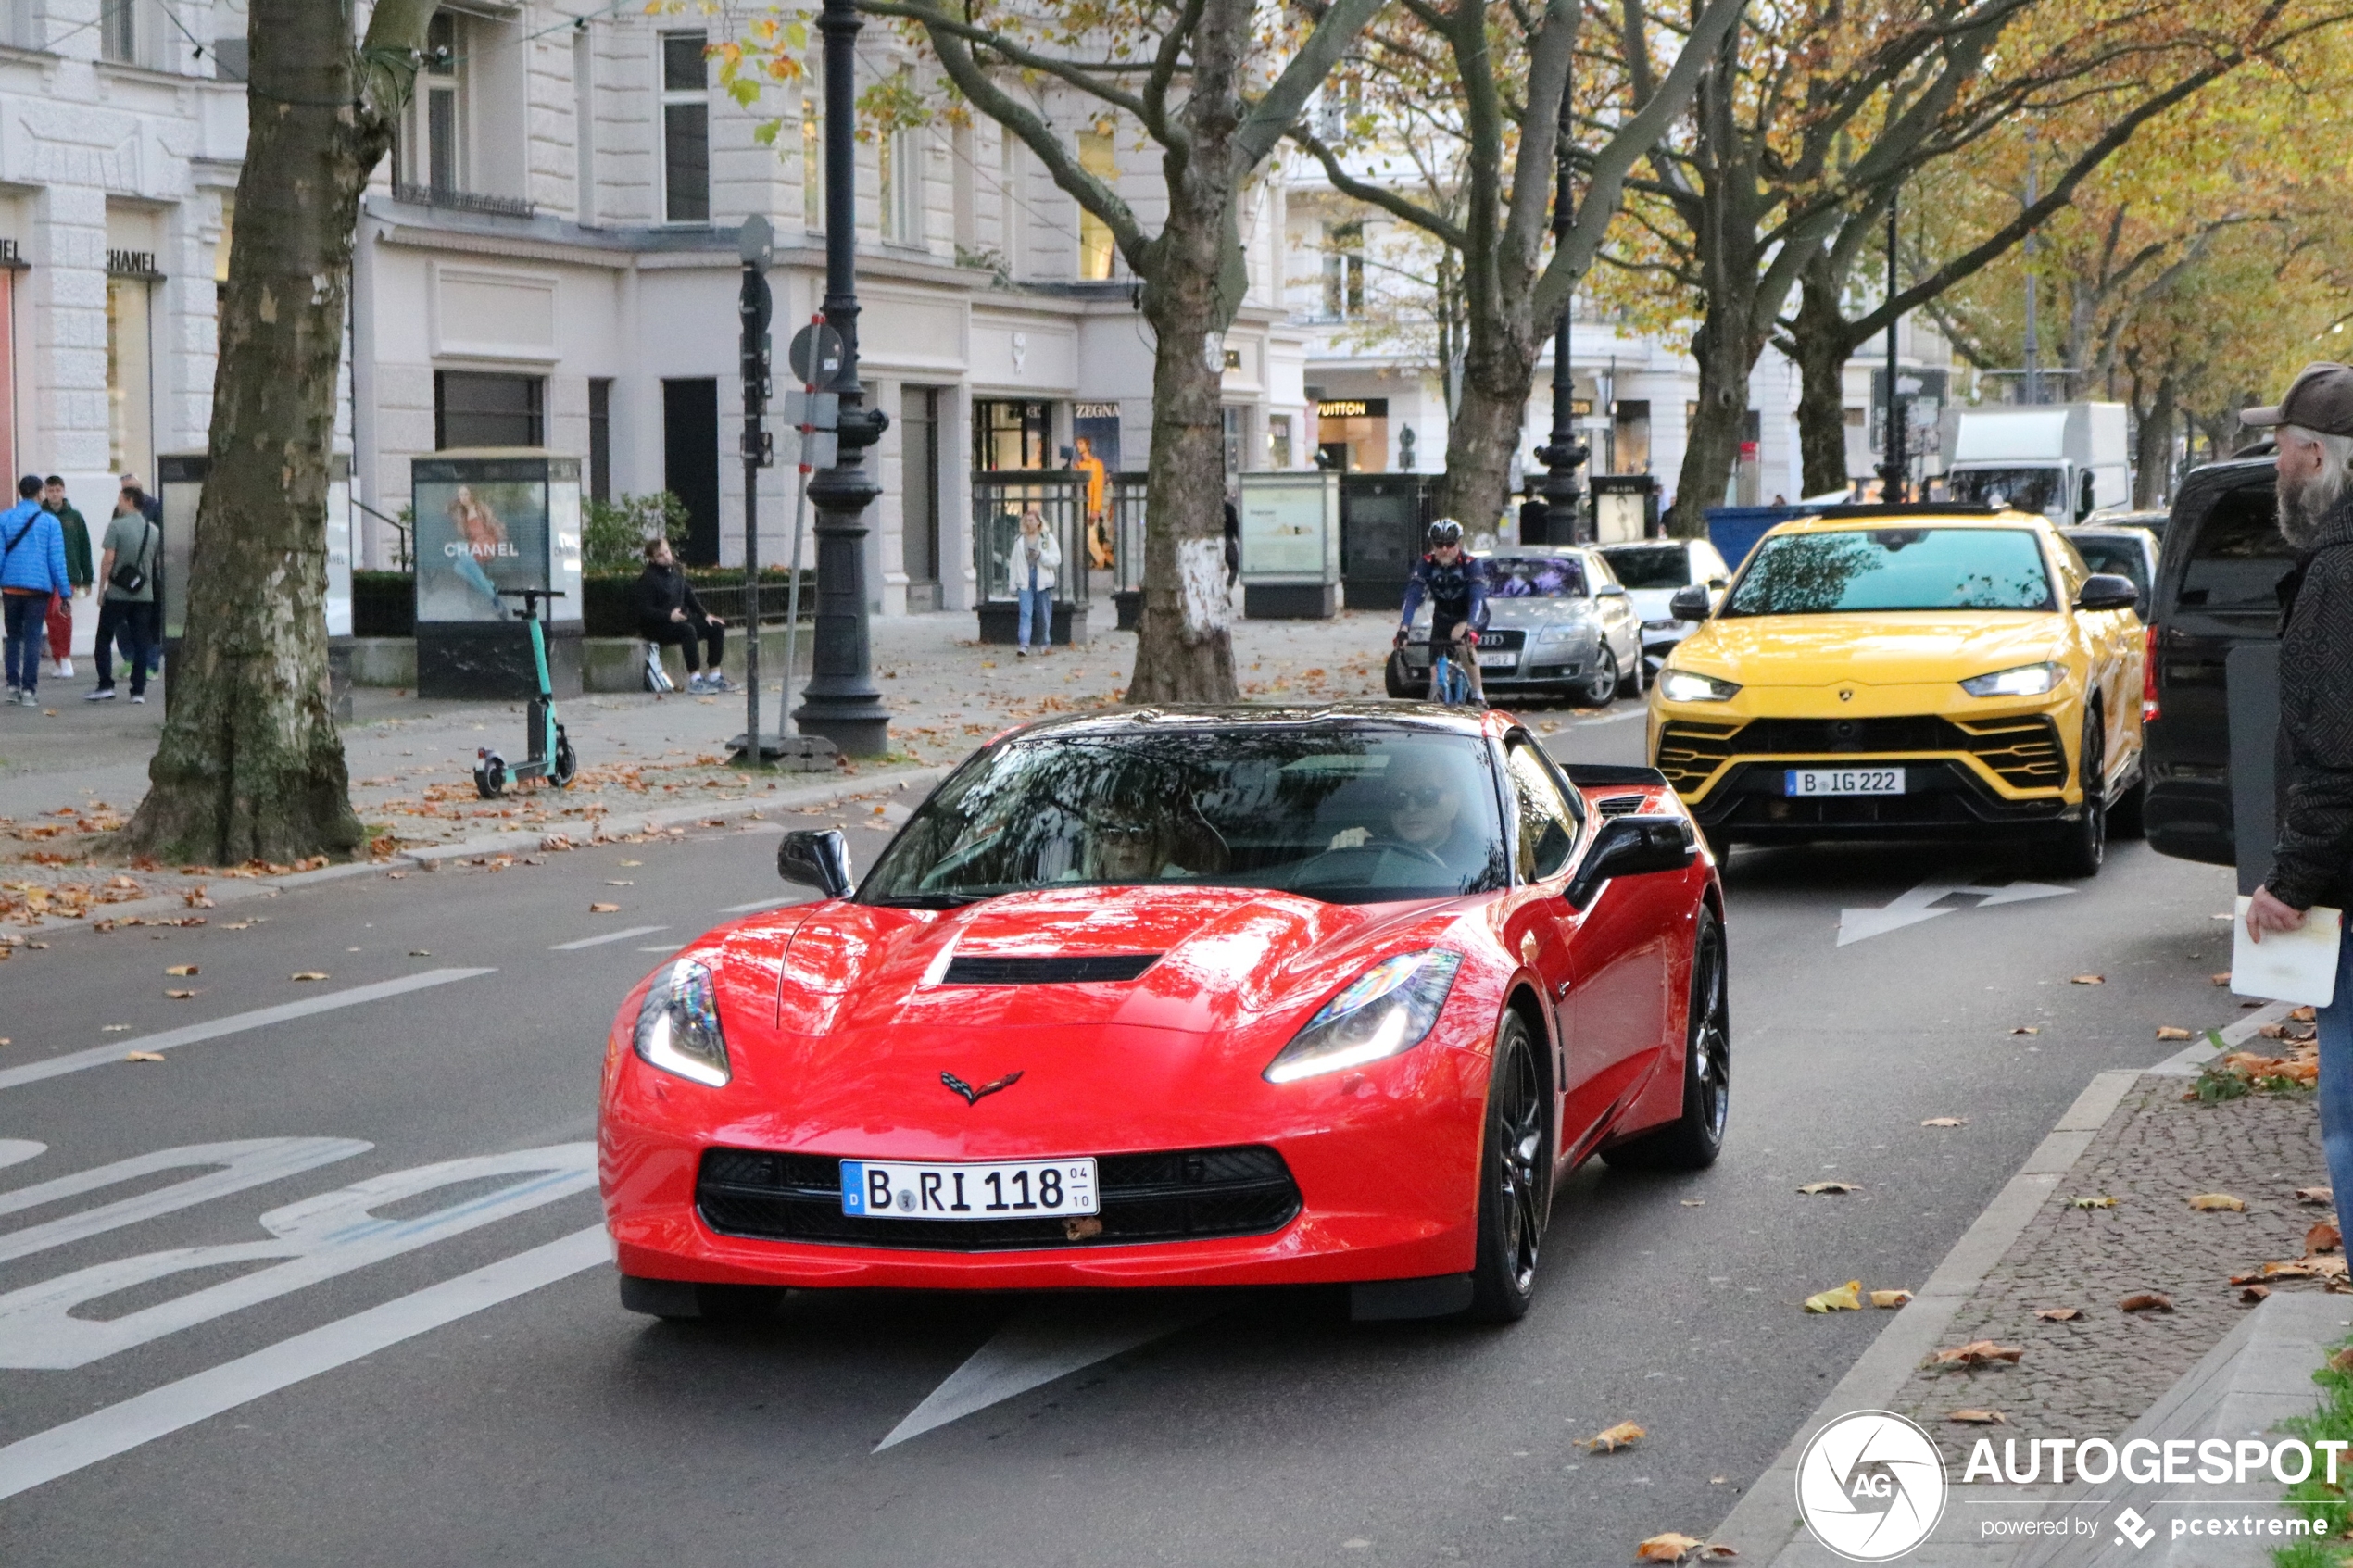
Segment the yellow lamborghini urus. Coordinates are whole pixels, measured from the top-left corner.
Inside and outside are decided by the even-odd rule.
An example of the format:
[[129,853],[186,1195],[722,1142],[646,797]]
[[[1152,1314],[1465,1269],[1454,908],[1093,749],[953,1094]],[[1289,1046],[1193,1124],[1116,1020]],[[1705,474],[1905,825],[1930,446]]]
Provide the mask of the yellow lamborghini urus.
[[2032,836],[2047,846],[2055,874],[2096,874],[2108,832],[2137,833],[2141,796],[2144,635],[2130,579],[2090,573],[2070,541],[2041,516],[1963,506],[1839,507],[1779,525],[1761,541],[1712,615],[1702,592],[1678,595],[1675,614],[1701,623],[1661,669],[1649,714],[1649,753],[1717,845],[1839,837]]

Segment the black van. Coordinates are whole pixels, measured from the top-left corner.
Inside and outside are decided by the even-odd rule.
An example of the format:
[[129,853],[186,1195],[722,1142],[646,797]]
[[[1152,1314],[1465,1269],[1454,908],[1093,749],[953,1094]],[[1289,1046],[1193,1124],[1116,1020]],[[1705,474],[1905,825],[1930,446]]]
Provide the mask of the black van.
[[2154,848],[2177,858],[2226,866],[2236,861],[2231,783],[2226,660],[2237,644],[2276,642],[2281,620],[2276,587],[2295,562],[2277,524],[2274,456],[2265,454],[2202,466],[2186,476],[2171,510],[2156,588],[2144,707],[2147,787],[2145,809],[2145,836]]

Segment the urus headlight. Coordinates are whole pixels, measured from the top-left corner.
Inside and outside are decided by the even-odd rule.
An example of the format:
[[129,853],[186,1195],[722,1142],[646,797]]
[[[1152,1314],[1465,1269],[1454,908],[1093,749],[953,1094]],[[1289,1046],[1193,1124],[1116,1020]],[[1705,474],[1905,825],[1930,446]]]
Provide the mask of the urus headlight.
[[1725,702],[1735,696],[1741,688],[1737,684],[1688,671],[1671,670],[1662,672],[1657,689],[1667,700],[1674,702]]
[[679,960],[648,987],[636,1022],[634,1045],[636,1055],[650,1066],[711,1087],[726,1085],[732,1074],[716,1006],[714,978],[706,964],[691,960]]
[[1975,677],[1959,683],[1966,693],[1980,697],[2039,696],[2052,691],[2064,680],[2066,671],[2061,665],[2047,662],[2023,666]]
[[1265,1080],[1279,1085],[1396,1056],[1416,1045],[1433,1028],[1461,961],[1460,954],[1440,949],[1394,956],[1371,968],[1319,1010],[1264,1071]]

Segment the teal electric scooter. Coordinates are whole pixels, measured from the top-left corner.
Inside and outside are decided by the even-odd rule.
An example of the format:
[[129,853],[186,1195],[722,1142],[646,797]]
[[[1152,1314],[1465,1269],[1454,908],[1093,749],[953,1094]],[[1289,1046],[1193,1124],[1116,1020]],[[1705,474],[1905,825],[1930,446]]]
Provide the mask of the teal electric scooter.
[[576,758],[562,725],[557,721],[542,621],[537,613],[537,600],[564,596],[559,592],[536,588],[497,590],[500,596],[522,598],[522,619],[528,623],[536,672],[536,691],[528,707],[527,728],[528,759],[519,764],[509,764],[499,753],[486,748],[478,749],[474,779],[480,797],[486,799],[501,797],[511,780],[543,779],[559,789],[567,787],[576,773]]

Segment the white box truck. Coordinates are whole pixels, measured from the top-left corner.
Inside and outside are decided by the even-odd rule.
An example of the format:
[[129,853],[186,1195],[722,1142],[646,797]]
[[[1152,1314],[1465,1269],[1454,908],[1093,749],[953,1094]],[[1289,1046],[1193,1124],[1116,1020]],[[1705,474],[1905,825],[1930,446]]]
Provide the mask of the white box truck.
[[2133,492],[2127,408],[2120,403],[2081,402],[2067,404],[1965,408],[1957,410],[1951,460],[1944,476],[1950,498],[1960,502],[2006,504],[2022,510],[2042,512],[2062,526],[2071,525],[2101,508],[2129,505]]

